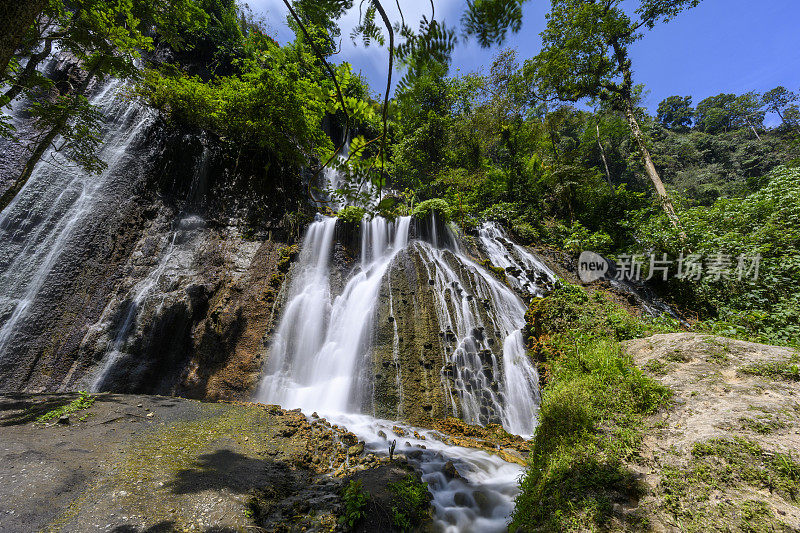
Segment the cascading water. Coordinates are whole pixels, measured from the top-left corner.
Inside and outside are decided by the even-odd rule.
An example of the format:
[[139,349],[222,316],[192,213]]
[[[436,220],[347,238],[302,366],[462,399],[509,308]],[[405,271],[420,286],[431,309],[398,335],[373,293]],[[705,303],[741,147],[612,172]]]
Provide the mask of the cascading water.
[[363,221],[361,263],[341,294],[334,297],[328,283],[329,261],[336,219],[326,218],[312,225],[304,242],[301,260],[301,271],[292,284],[287,305],[275,338],[266,377],[262,382],[258,395],[263,401],[311,410],[324,408],[327,412],[359,412],[363,389],[359,385],[359,361],[368,356],[372,321],[381,282],[395,252],[405,247],[408,240],[410,217],[402,217],[394,224],[379,218]]
[[51,273],[57,270],[60,258],[80,237],[85,221],[91,218],[97,206],[108,200],[105,191],[118,166],[124,163],[129,148],[154,120],[154,114],[133,102],[127,101],[120,93],[122,83],[112,78],[91,100],[107,118],[100,156],[109,166],[98,175],[91,175],[70,165],[57,150],[51,149],[46,152],[23,188],[0,214],[0,360],[7,356],[10,343]]
[[519,245],[509,240],[502,228],[494,222],[489,221],[482,224],[478,230],[479,240],[493,265],[504,269],[507,277],[514,288],[529,296],[542,296],[545,288],[556,280],[555,275],[542,261]]
[[[393,223],[379,217],[362,220],[360,259],[341,290],[337,290],[331,260],[334,248],[336,219],[321,217],[309,227],[289,287],[282,317],[275,334],[265,374],[256,396],[258,400],[310,412],[315,411],[361,435],[370,449],[385,452],[387,444],[379,429],[399,424],[368,416],[373,411],[370,399],[372,338],[381,285],[388,282],[389,316],[395,313],[392,290],[387,274],[399,252],[420,254],[434,300],[444,348],[441,378],[452,412],[472,424],[501,423],[509,432],[530,436],[534,431],[538,402],[538,372],[527,357],[521,331],[526,307],[516,293],[457,249],[442,249],[426,241],[409,241],[410,218],[404,216]],[[424,450],[415,461],[433,493],[438,525],[444,530],[465,531],[500,531],[505,529],[522,469],[488,453],[445,444],[431,432],[425,446],[412,438],[398,450]],[[397,369],[395,384],[402,400],[398,329],[393,322],[392,363]],[[467,480],[449,480],[440,472],[447,461],[453,461]],[[531,291],[541,291],[533,275],[525,284]],[[504,260],[490,249],[491,261]],[[533,273],[535,256],[526,266]],[[428,227],[438,227],[434,218]],[[401,400],[396,409],[401,416]]]
[[[426,262],[429,277],[434,283],[434,295],[437,300],[437,311],[444,336],[449,342],[445,347],[445,374],[453,374],[453,380],[445,380],[445,387],[449,391],[454,414],[460,412],[464,420],[473,424],[501,423],[508,432],[526,436],[533,434],[538,402],[538,374],[527,356],[521,332],[524,323],[525,305],[510,289],[463,255],[449,250],[437,249],[427,243],[419,243]],[[501,361],[494,352],[496,347],[502,349]],[[494,313],[488,313],[486,308],[492,309]]]

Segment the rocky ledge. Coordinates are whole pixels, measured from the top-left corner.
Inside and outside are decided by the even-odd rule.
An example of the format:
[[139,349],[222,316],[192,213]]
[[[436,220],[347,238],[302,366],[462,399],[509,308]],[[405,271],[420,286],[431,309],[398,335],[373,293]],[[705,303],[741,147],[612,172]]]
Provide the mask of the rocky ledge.
[[[416,475],[402,459],[392,461],[367,453],[354,435],[319,418],[308,419],[298,411],[286,411],[277,406],[239,403],[208,403],[172,397],[102,394],[82,400],[75,394],[18,394],[0,396],[0,531],[113,531],[117,532],[297,530],[331,531],[337,529],[344,510],[343,487],[356,478],[376,502],[384,501],[390,483]],[[386,524],[386,508],[368,505],[364,523]]]
[[679,333],[660,335],[626,342],[625,348],[639,366],[674,392],[672,407],[653,416],[646,429],[642,453],[630,467],[637,473],[645,488],[641,501],[620,512],[645,513],[641,529],[659,531],[800,531],[800,364],[800,354],[791,349],[739,341],[710,335]]

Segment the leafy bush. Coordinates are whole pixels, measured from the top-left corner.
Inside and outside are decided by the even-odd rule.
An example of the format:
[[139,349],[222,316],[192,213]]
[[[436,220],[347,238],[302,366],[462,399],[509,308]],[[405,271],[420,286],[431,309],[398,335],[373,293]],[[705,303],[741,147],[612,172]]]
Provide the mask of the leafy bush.
[[[672,278],[664,288],[680,303],[700,312],[702,317],[712,322],[710,329],[730,335],[750,337],[767,342],[797,345],[800,334],[800,291],[796,282],[800,277],[800,170],[781,167],[769,175],[768,184],[758,191],[744,197],[719,199],[710,207],[697,207],[684,210],[680,215],[687,237],[685,248],[704,257],[706,264],[720,254],[730,262],[730,273],[719,278],[704,276],[699,280]],[[677,232],[664,217],[659,215],[648,220],[638,232],[643,249],[652,249],[657,254],[665,253],[676,259],[684,250]],[[739,255],[761,257],[757,280],[750,274],[740,279],[736,273]],[[745,261],[744,268],[749,268],[751,262]]]
[[620,499],[637,498],[643,489],[625,464],[636,452],[641,442],[642,420],[665,404],[671,395],[669,390],[644,375],[629,356],[623,353],[618,341],[671,330],[674,325],[647,318],[638,318],[612,301],[601,290],[591,293],[579,286],[560,282],[547,297],[533,300],[526,315],[528,343],[544,377],[543,398],[528,471],[522,480],[510,529],[522,531],[578,531],[602,529],[612,515],[612,503]]
[[524,222],[514,224],[511,228],[511,232],[517,240],[524,244],[531,244],[538,240],[540,236],[539,231],[531,224]]
[[340,523],[352,529],[364,516],[364,510],[369,500],[369,495],[363,490],[363,486],[361,480],[351,480],[343,491],[342,498],[344,505],[344,511],[342,515],[339,519]]
[[441,220],[446,222],[450,220],[451,214],[451,209],[447,202],[440,198],[434,198],[419,203],[413,210],[411,214],[417,218],[428,218],[434,211]]
[[345,223],[360,224],[366,213],[365,209],[360,207],[352,206],[347,206],[340,210],[336,215],[339,220]]
[[38,422],[44,422],[55,419],[60,418],[61,416],[88,409],[92,406],[96,399],[96,397],[91,395],[85,391],[79,391],[79,397],[68,404],[48,412],[40,416],[35,420]]
[[429,513],[430,494],[427,487],[427,483],[421,482],[412,474],[408,474],[403,480],[389,484],[389,489],[393,492],[391,513],[393,525],[402,531],[411,531],[425,520]]
[[517,220],[519,215],[515,204],[507,202],[501,202],[492,205],[481,213],[481,218],[484,220],[499,222],[506,226],[510,225]]
[[574,254],[579,254],[583,251],[593,251],[600,254],[608,254],[611,250],[613,243],[611,237],[606,233],[601,231],[592,233],[580,223],[576,223],[571,229],[571,233],[564,243],[564,249]]

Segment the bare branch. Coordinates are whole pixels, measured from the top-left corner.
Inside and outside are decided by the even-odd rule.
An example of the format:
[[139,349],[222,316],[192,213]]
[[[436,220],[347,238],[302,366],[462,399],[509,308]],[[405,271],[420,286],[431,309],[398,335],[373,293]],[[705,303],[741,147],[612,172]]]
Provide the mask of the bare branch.
[[383,124],[383,133],[381,147],[381,181],[379,185],[379,202],[381,196],[383,183],[385,176],[385,149],[387,133],[387,117],[389,101],[389,95],[391,88],[392,73],[393,69],[394,49],[394,34],[391,23],[383,7],[378,0],[372,0],[373,4],[379,12],[381,16],[389,34],[389,61],[387,77],[387,83],[384,101],[383,114],[382,118]]

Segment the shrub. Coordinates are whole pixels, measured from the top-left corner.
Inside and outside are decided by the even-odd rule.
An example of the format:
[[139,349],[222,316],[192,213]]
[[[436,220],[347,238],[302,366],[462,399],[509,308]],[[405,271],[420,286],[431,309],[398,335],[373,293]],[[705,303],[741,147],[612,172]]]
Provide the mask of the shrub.
[[451,217],[451,209],[447,202],[440,198],[434,198],[419,203],[413,210],[411,214],[418,219],[426,218],[435,212],[438,217],[444,222],[448,222]]
[[340,523],[352,529],[364,516],[365,512],[365,508],[369,500],[369,495],[363,490],[363,486],[361,480],[351,480],[343,491],[342,496],[344,507],[343,515],[339,519]]
[[548,384],[545,389],[528,470],[523,478],[510,529],[521,531],[544,530],[550,531],[595,530],[606,524],[612,515],[612,502],[622,498],[637,498],[644,490],[625,464],[635,453],[641,442],[642,419],[662,406],[670,396],[669,390],[645,376],[623,352],[617,342],[606,338],[581,337],[559,345],[558,355],[550,358],[547,364]]
[[514,204],[506,202],[502,202],[492,205],[481,213],[481,219],[491,221],[499,222],[506,226],[510,226],[513,222],[517,220],[519,215],[516,207]]
[[360,207],[352,206],[347,206],[340,210],[337,214],[337,218],[341,221],[345,223],[360,224],[366,213],[365,209]]
[[[699,280],[671,278],[664,288],[680,303],[699,311],[703,319],[711,321],[709,329],[730,335],[774,343],[797,345],[800,334],[800,291],[796,282],[800,275],[800,170],[780,167],[769,175],[769,183],[758,191],[741,198],[718,199],[711,207],[699,207],[683,210],[680,215],[687,237],[684,248],[677,232],[662,215],[651,218],[639,228],[639,238],[643,249],[677,258],[685,248],[705,258],[705,267],[720,254],[730,261],[730,275],[718,277],[704,276]],[[739,255],[750,256],[761,255],[758,280],[746,275],[740,280],[735,272]]]
[[593,233],[579,223],[577,223],[572,226],[570,235],[564,240],[564,249],[573,254],[578,254],[586,250],[605,255],[610,252],[613,244],[611,237],[606,233],[601,231]]
[[430,496],[426,483],[418,481],[414,474],[409,474],[400,481],[389,484],[389,489],[393,492],[391,513],[393,525],[402,531],[411,531],[428,517]]

